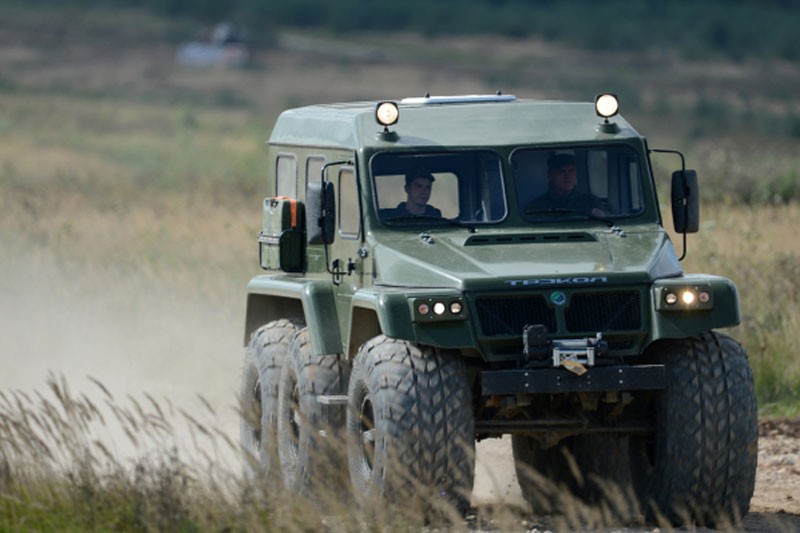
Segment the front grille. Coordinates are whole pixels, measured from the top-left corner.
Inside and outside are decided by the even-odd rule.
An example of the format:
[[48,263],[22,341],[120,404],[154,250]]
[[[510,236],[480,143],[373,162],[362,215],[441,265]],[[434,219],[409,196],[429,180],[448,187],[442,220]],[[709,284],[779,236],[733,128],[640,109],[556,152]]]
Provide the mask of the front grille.
[[637,330],[641,328],[641,297],[639,291],[612,292],[582,293],[573,294],[565,311],[565,319],[566,327],[569,332],[599,332]]
[[477,299],[476,305],[482,333],[486,336],[520,335],[524,327],[529,324],[544,324],[551,333],[557,330],[555,314],[542,294],[518,297],[484,297]]
[[[558,290],[537,290],[523,293],[473,294],[471,300],[482,352],[489,360],[510,361],[522,357],[523,347],[522,332],[526,325],[546,325],[550,339],[559,339],[592,337],[600,331],[608,344],[609,350],[615,357],[635,355],[641,352],[648,325],[645,310],[648,306],[646,289],[629,287],[622,288],[600,287],[565,287]],[[564,299],[554,297],[556,292],[563,292],[566,296],[565,305],[558,305],[550,301]]]

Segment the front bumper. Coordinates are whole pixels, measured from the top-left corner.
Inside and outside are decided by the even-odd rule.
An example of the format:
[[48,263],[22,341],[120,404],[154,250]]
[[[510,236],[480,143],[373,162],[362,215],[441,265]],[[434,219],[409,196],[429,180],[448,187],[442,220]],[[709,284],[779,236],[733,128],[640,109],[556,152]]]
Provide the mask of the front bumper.
[[581,377],[562,368],[518,369],[487,371],[481,373],[482,395],[539,394],[547,394],[581,392],[628,391],[651,390],[662,390],[666,388],[666,374],[664,364],[630,366],[624,365],[590,367]]

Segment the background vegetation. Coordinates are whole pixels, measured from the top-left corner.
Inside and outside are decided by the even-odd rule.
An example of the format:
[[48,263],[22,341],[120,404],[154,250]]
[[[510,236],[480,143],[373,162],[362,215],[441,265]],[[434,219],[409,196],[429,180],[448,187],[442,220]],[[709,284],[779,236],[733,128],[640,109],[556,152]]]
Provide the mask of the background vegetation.
[[[242,512],[241,501],[218,499],[205,515],[188,514],[179,497],[194,493],[203,503],[215,498],[194,482],[211,467],[188,467],[181,452],[157,462],[130,463],[99,480],[100,496],[78,469],[62,483],[31,485],[25,476],[37,474],[35,457],[16,463],[7,446],[34,442],[36,433],[9,432],[67,411],[30,392],[44,385],[48,371],[60,372],[92,402],[107,405],[105,393],[85,380],[91,374],[111,392],[122,419],[159,424],[156,406],[124,416],[123,398],[141,398],[141,391],[201,422],[195,425],[235,440],[245,284],[257,271],[255,242],[266,175],[263,144],[278,113],[287,107],[329,101],[397,98],[410,95],[503,92],[534,98],[588,100],[605,89],[621,95],[623,114],[657,147],[680,148],[700,174],[704,198],[702,232],[690,238],[685,269],[732,277],[740,291],[744,320],[731,333],[747,347],[753,365],[762,416],[800,415],[800,362],[794,352],[800,341],[800,240],[796,236],[800,221],[800,75],[797,2],[643,2],[405,2],[401,9],[370,2],[232,2],[82,1],[24,2],[0,2],[0,359],[3,365],[0,388],[9,397],[1,402],[0,529],[165,530],[221,529],[233,523],[246,530],[261,522],[260,505]],[[245,22],[255,48],[250,66],[240,70],[180,68],[174,64],[175,46],[184,39],[206,38],[212,22],[224,17]],[[661,155],[654,162],[663,193],[676,160]],[[47,522],[49,511],[73,508],[75,522]],[[102,514],[118,506],[119,493],[131,514]],[[105,457],[94,441],[89,441],[91,457]],[[123,477],[138,463],[141,477]],[[178,438],[191,440],[192,431],[178,430]],[[98,471],[110,471],[98,458]]]
[[688,57],[717,56],[738,60],[750,56],[780,58],[794,61],[800,59],[800,37],[795,30],[800,24],[797,0],[706,0],[701,3],[690,0],[646,0],[632,3],[621,0],[608,0],[600,3],[588,0],[472,0],[467,3],[454,0],[431,2],[416,0],[390,4],[361,0],[343,0],[333,3],[322,0],[295,0],[291,2],[277,2],[273,0],[229,0],[225,2],[210,0],[34,0],[35,4],[85,7],[108,6],[144,8],[163,15],[189,17],[211,22],[224,18],[242,21],[260,30],[252,33],[256,42],[269,42],[265,29],[293,27],[341,33],[368,31],[412,32],[428,35],[461,35],[494,34],[520,38],[531,37],[593,49],[640,49],[652,47],[675,48]]

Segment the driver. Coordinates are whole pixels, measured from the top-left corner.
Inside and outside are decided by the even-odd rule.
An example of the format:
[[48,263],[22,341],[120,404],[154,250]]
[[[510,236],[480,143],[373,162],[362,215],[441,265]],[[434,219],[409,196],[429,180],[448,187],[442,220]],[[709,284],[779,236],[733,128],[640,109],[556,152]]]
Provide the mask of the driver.
[[440,210],[428,204],[432,190],[432,185],[435,180],[434,176],[427,172],[412,172],[405,175],[405,185],[404,189],[407,195],[407,200],[398,204],[392,215],[397,217],[410,216],[418,216],[443,217]]

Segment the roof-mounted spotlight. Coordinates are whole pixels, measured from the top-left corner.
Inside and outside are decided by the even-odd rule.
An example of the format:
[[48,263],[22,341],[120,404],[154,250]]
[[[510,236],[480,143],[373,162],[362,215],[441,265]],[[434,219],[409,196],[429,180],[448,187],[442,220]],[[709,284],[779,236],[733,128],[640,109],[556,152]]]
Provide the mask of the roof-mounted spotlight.
[[605,133],[618,133],[620,130],[617,124],[608,122],[610,118],[618,114],[619,110],[619,101],[616,95],[608,93],[603,93],[595,96],[595,106],[596,114],[604,119],[604,122],[598,126],[598,131]]
[[384,127],[383,131],[378,134],[383,140],[396,140],[397,134],[389,130],[389,126],[396,124],[399,118],[399,109],[397,103],[390,101],[382,101],[377,104],[375,110],[375,116],[376,122]]
[[376,121],[386,129],[383,131],[388,131],[388,126],[396,124],[399,118],[399,111],[398,106],[395,102],[389,101],[385,101],[377,103],[375,113]]

